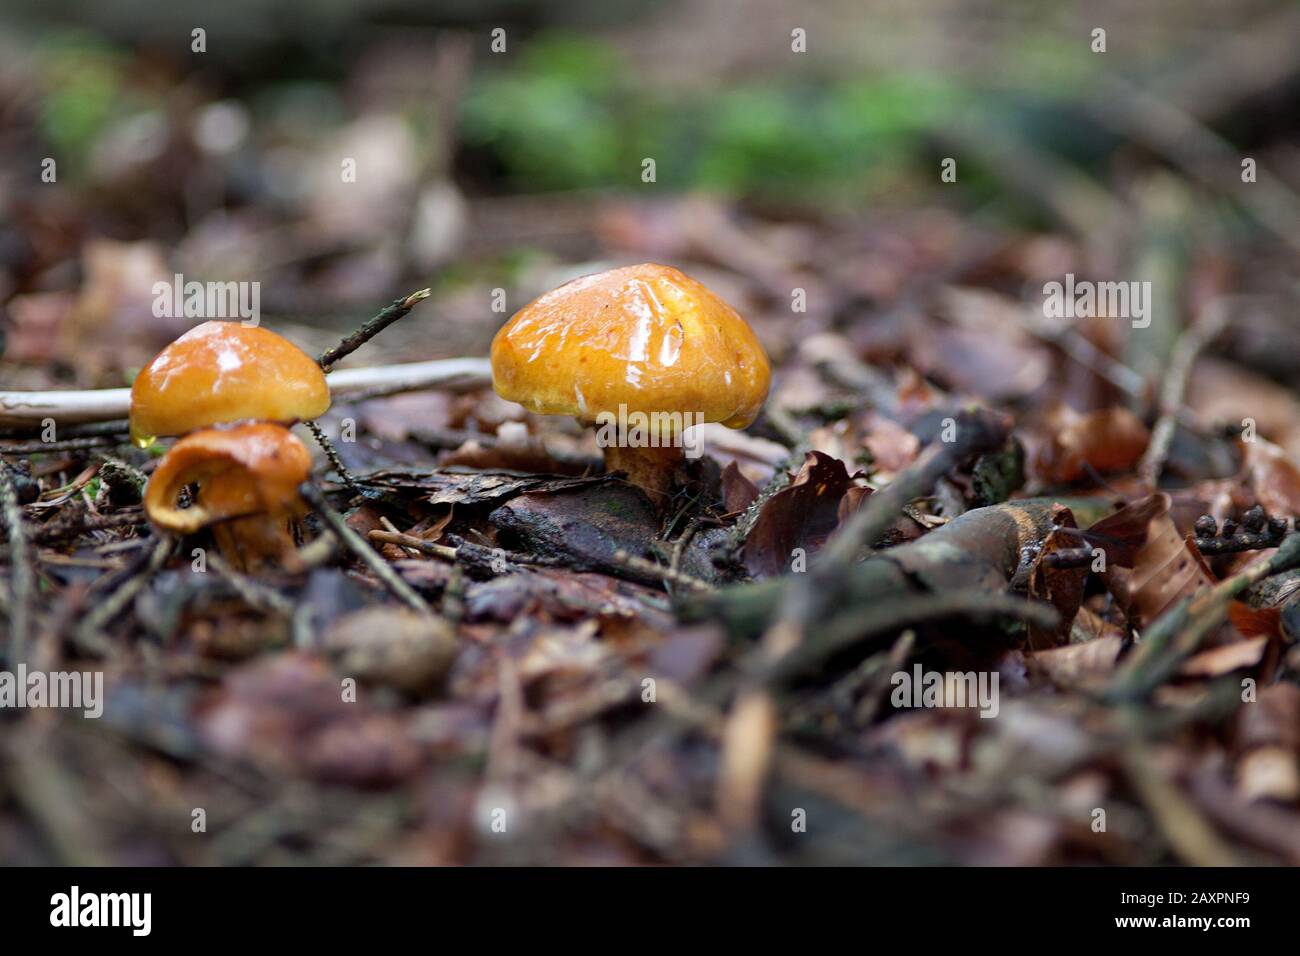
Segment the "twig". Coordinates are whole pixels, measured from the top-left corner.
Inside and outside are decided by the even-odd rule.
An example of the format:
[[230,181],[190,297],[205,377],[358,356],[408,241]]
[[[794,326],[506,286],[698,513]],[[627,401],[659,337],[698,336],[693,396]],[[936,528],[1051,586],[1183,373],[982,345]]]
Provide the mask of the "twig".
[[111,646],[102,631],[147,584],[155,572],[160,569],[173,551],[175,540],[170,535],[162,534],[158,538],[144,568],[138,573],[130,577],[90,612],[74,633],[74,641],[84,652],[107,656]]
[[365,564],[395,596],[422,614],[433,616],[433,611],[426,601],[397,574],[391,567],[358,533],[348,526],[342,516],[328,504],[320,490],[309,482],[305,482],[299,486],[299,493],[316,510],[331,532]]
[[1152,431],[1148,446],[1137,468],[1138,475],[1151,489],[1155,489],[1172,441],[1180,412],[1183,407],[1188,378],[1198,356],[1223,330],[1227,323],[1227,311],[1223,299],[1215,299],[1178,339],[1173,351],[1169,368],[1162,384],[1159,401],[1160,416]]
[[[124,443],[129,441],[129,422],[125,419],[113,419],[77,425],[67,425],[59,428],[59,432],[64,435],[64,441],[78,438],[95,437],[112,438]],[[0,439],[27,439],[30,434],[30,429],[20,430],[0,428]]]
[[390,325],[405,316],[420,302],[431,296],[431,290],[426,288],[394,301],[335,346],[325,351],[318,359],[318,364],[327,372],[338,362],[372,339]]
[[504,561],[508,570],[512,566],[530,566],[551,567],[563,565],[563,558],[530,554],[483,546],[461,539],[454,535],[447,535],[448,540],[457,542],[454,546],[429,542],[409,534],[393,531],[376,530],[368,532],[369,538],[378,542],[412,549],[424,554],[457,562],[466,566],[471,570],[487,570],[492,573],[493,561]]
[[317,422],[313,420],[304,423],[324,452],[334,471],[354,494],[361,494],[362,490],[354,477],[341,460],[337,450]]
[[[335,346],[325,351],[317,360],[322,370],[328,373],[334,365],[372,339],[389,326],[409,313],[414,306],[431,295],[431,290],[426,288],[394,301]],[[325,454],[335,472],[355,494],[361,491],[354,477],[343,463],[336,449],[316,421],[310,421],[305,424]]]
[[22,511],[19,504],[16,482],[9,463],[0,457],[0,503],[7,534],[11,568],[11,610],[7,658],[16,663],[24,659],[30,634],[31,612],[31,597],[34,581]]
[[296,606],[277,591],[254,580],[236,571],[218,554],[212,553],[207,556],[208,567],[231,586],[241,599],[250,606],[292,618]]
[[415,536],[395,531],[383,531],[375,529],[369,532],[368,537],[372,540],[384,544],[392,544],[428,555],[455,561],[459,549],[423,540]]
[[0,444],[0,454],[23,455],[67,451],[77,451],[114,446],[126,443],[129,439],[125,436],[120,437],[108,436],[90,436],[51,441],[31,441]]
[[617,565],[640,575],[677,584],[697,592],[712,592],[715,588],[700,579],[686,573],[632,554],[622,549],[617,549],[612,556],[612,562]]
[[926,595],[923,599],[912,596],[883,602],[869,609],[858,608],[833,616],[818,629],[817,636],[768,666],[759,660],[756,668],[766,682],[778,682],[794,676],[844,649],[868,637],[956,616],[990,617],[1009,616],[1047,628],[1054,627],[1060,617],[1050,605],[1009,594],[977,590],[957,590],[947,593]]
[[1105,693],[1109,701],[1142,699],[1175,673],[1181,665],[1224,620],[1230,603],[1235,597],[1263,579],[1300,566],[1300,533],[1287,536],[1273,555],[1220,582],[1216,586],[1190,598],[1185,598],[1155,621],[1146,631],[1141,642],[1113,678]]
[[689,521],[686,527],[674,542],[670,557],[669,569],[675,572],[679,568],[686,549],[704,523],[699,515]]
[[[436,388],[467,390],[482,387],[491,383],[490,364],[487,359],[470,357],[340,370],[328,373],[327,379],[332,395],[337,399],[358,392],[392,394]],[[130,388],[73,391],[0,391],[0,428],[38,430],[46,418],[54,419],[60,427],[71,424],[116,421],[129,415]],[[50,444],[42,443],[32,451],[49,450]],[[96,446],[117,443],[109,439]]]
[[853,561],[861,549],[877,540],[911,501],[930,491],[939,478],[974,455],[1001,447],[1008,435],[1007,423],[990,411],[959,412],[953,423],[953,441],[935,441],[910,465],[896,476],[886,487],[872,494],[819,553],[810,570],[809,577],[821,580],[826,574]]
[[41,544],[49,544],[63,540],[77,537],[84,533],[122,527],[143,526],[148,522],[140,509],[129,509],[110,514],[98,515],[91,515],[84,512],[69,518],[61,519],[39,527],[33,530],[32,541]]
[[[316,361],[322,371],[327,372],[381,332],[433,294],[427,289],[422,289],[402,299],[395,299],[353,333],[345,338],[331,349],[326,349]],[[333,444],[315,421],[308,421],[307,428],[325,455],[334,471],[355,494],[360,494],[361,490],[355,479],[344,464]]]
[[1025,320],[1022,327],[1032,335],[1061,349],[1065,356],[1103,379],[1136,400],[1146,400],[1146,383],[1142,376],[1129,366],[1109,355],[1073,327],[1062,321],[1050,320],[1030,309],[1023,313]]

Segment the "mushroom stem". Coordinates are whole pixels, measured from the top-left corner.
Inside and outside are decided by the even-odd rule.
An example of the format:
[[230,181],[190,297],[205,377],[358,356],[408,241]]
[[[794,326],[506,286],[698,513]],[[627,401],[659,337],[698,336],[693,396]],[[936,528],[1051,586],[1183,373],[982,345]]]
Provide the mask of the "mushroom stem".
[[213,533],[222,557],[237,571],[253,571],[265,565],[280,565],[291,572],[301,569],[291,528],[292,518],[288,516],[259,515],[236,519],[213,526]]
[[[391,394],[435,388],[466,390],[485,386],[491,383],[490,366],[486,359],[471,357],[342,370],[329,373],[326,378],[334,398],[341,398],[357,392]],[[46,418],[52,419],[59,425],[108,421],[127,418],[130,407],[130,389],[25,391],[0,391],[0,428],[39,428]]]
[[[145,502],[151,519],[157,525],[178,534],[193,534],[212,524],[213,535],[222,556],[236,571],[250,571],[266,563],[293,564],[296,545],[291,530],[292,513],[287,509],[279,514],[249,513],[251,497],[246,481],[228,471],[199,474],[177,472],[173,469],[147,486]],[[176,506],[176,499],[183,486],[197,480],[198,488],[193,505],[185,510]]]
[[685,459],[684,450],[679,444],[662,447],[627,447],[611,445],[604,448],[606,471],[626,473],[629,481],[643,489],[656,505],[664,505],[671,496],[674,474],[677,468]]

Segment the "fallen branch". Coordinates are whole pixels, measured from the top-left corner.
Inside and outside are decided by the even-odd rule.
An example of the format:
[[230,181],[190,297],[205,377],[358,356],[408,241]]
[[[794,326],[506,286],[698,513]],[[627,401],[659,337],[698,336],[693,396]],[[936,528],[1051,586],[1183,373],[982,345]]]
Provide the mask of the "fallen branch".
[[1106,690],[1106,699],[1114,701],[1142,699],[1175,674],[1184,661],[1193,654],[1226,618],[1229,606],[1236,597],[1265,578],[1300,567],[1300,533],[1286,537],[1273,555],[1220,582],[1214,587],[1182,601],[1165,613],[1146,630],[1138,647],[1127,659]]
[[343,517],[329,505],[321,491],[309,482],[304,482],[299,488],[299,493],[317,512],[333,535],[362,561],[397,598],[424,615],[433,616],[434,612],[425,600],[391,568],[387,562],[371,547],[361,535],[347,525]]
[[1154,491],[1164,466],[1184,402],[1184,395],[1192,368],[1201,352],[1222,332],[1227,323],[1226,303],[1218,298],[1198,316],[1176,341],[1168,371],[1164,377],[1159,398],[1159,417],[1152,431],[1148,446],[1137,468],[1139,477]]
[[812,562],[806,575],[796,578],[784,597],[778,619],[765,640],[777,656],[797,644],[804,626],[836,602],[841,581],[861,550],[878,539],[912,500],[930,491],[939,479],[973,456],[1003,446],[1009,432],[1008,423],[1001,417],[987,411],[960,412],[954,421],[952,441],[935,441],[887,486],[871,495],[857,512],[844,524]]
[[[1051,508],[1057,503],[1070,507],[1080,525],[1086,527],[1113,511],[1114,501],[1104,498],[1061,499],[1036,497],[972,510],[916,540],[881,552],[864,561],[842,568],[836,588],[836,597],[826,613],[811,623],[818,629],[829,623],[863,615],[885,602],[910,601],[924,618],[924,604],[939,595],[965,590],[1005,591],[1026,555],[1032,555],[1055,526]],[[686,619],[721,618],[737,636],[752,638],[764,630],[787,599],[787,592],[800,582],[798,577],[783,577],[723,589],[712,594],[682,597],[679,610]]]
[[[446,359],[334,371],[327,375],[327,382],[336,401],[361,392],[371,397],[437,388],[462,391],[484,387],[491,382],[490,364],[486,358],[471,357]],[[0,391],[0,427],[38,430],[47,419],[51,419],[59,426],[78,423],[113,421],[129,417],[130,388],[64,391]]]

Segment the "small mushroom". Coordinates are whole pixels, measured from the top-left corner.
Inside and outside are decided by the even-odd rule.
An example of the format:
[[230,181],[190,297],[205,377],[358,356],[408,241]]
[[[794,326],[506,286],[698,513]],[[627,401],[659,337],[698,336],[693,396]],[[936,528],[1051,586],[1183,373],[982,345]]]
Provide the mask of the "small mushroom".
[[[770,376],[768,357],[743,318],[709,289],[672,267],[643,263],[578,278],[538,298],[520,310],[495,336],[490,353],[495,392],[540,414],[571,414],[586,424],[602,424],[599,434],[608,471],[620,471],[655,498],[670,491],[675,468],[684,459],[683,430],[705,421],[742,429],[755,419],[766,397]],[[609,441],[605,425],[617,422],[621,425]]]
[[[222,555],[235,567],[243,571],[265,563],[282,563],[290,559],[295,545],[290,525],[305,509],[297,488],[310,475],[311,457],[305,446],[287,429],[274,423],[255,423],[220,429],[204,429],[190,434],[175,444],[159,463],[148,484],[143,501],[150,521],[161,530],[188,535],[211,525]],[[190,508],[177,506],[181,490],[197,482],[198,491]]]
[[269,330],[233,322],[209,321],[193,328],[166,347],[136,376],[131,390],[130,429],[133,442],[145,448],[159,435],[181,435],[214,425],[249,420],[289,423],[318,417],[329,408],[330,396],[324,373],[315,361],[286,339]]

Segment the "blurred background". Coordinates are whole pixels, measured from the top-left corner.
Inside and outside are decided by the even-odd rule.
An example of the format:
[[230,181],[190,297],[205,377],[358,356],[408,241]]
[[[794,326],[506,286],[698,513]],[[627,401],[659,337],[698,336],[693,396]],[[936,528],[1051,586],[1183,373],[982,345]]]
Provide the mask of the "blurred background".
[[[1097,473],[1051,460],[1079,412],[1108,451],[1116,406],[1141,430],[1105,488],[1144,494],[1127,473],[1141,451],[1178,335],[1217,302],[1230,320],[1191,374],[1185,402],[1199,427],[1176,431],[1165,484],[1192,486],[1183,512],[1226,514],[1235,499],[1218,484],[1245,468],[1273,514],[1300,512],[1300,470],[1243,467],[1230,427],[1248,416],[1293,459],[1300,454],[1300,283],[1300,5],[1288,0],[1095,0],[1047,4],[1025,0],[698,0],[658,3],[629,0],[289,0],[281,2],[6,0],[0,8],[0,387],[119,387],[193,320],[154,317],[156,281],[260,282],[261,322],[316,355],[392,300],[429,286],[433,297],[346,360],[355,365],[485,353],[494,331],[525,302],[575,275],[642,260],[673,263],[717,291],[749,320],[773,358],[773,395],[756,425],[709,444],[718,465],[734,461],[756,491],[810,448],[887,478],[912,461],[943,411],[972,398],[1016,413],[1032,490],[1088,487]],[[729,849],[716,817],[717,748],[691,741],[593,787],[607,678],[650,657],[686,687],[727,656],[728,643],[627,598],[629,582],[606,576],[592,597],[555,569],[472,583],[449,693],[411,699],[375,696],[378,714],[338,717],[337,678],[276,615],[243,603],[177,561],[111,625],[110,706],[101,725],[29,719],[0,743],[1,857],[25,861],[210,863],[771,861]],[[854,810],[771,852],[807,862],[1160,863],[1189,858],[1134,809],[1118,840],[1101,840],[1069,813],[1110,793],[1111,765],[1059,782],[1082,723],[1071,713],[1036,722],[878,718],[873,704],[857,724],[791,708],[796,730],[842,762],[796,773],[848,798]],[[468,396],[422,393],[332,408],[325,431],[354,414],[363,440],[338,445],[356,474],[401,467],[390,487],[448,512],[421,516],[420,532],[483,531],[490,492],[440,489],[436,466],[553,472],[589,470],[594,443],[569,423],[527,415],[484,391]],[[59,540],[39,554],[42,651],[62,660],[65,631],[139,566]],[[1043,285],[1066,275],[1153,283],[1152,326],[1142,335],[1109,315],[1043,328]],[[119,506],[89,486],[92,470],[76,448],[30,454],[34,522],[84,498],[86,514]],[[383,596],[356,573],[317,567],[296,595],[320,630]],[[496,850],[470,820],[504,778],[520,804],[563,824]],[[986,804],[955,787],[943,815],[917,815],[939,777],[966,774],[974,735],[1048,767],[990,763]],[[558,726],[498,756],[502,647],[516,654],[526,706]],[[1252,860],[1300,862],[1295,826],[1299,784],[1283,814],[1216,805],[1235,827],[1254,820]],[[511,458],[500,427],[519,424],[570,443]],[[397,552],[414,584],[441,595],[448,566]],[[102,549],[142,546],[146,532],[90,530]],[[191,840],[190,812],[213,807],[213,841]],[[683,558],[700,575],[714,572],[702,543]],[[939,505],[959,514],[967,497],[949,486]],[[889,811],[865,827],[855,814],[878,803]],[[121,457],[146,470],[151,456],[120,446]],[[788,800],[773,831],[788,840]],[[1185,755],[1220,751],[1204,736]],[[252,782],[224,758],[259,767]],[[349,641],[384,636],[368,622]]]
[[[865,309],[897,300],[918,269],[951,268],[1014,232],[1056,234],[1031,250],[1027,273],[1112,272],[1132,265],[1143,233],[1134,213],[1155,210],[1227,247],[1254,241],[1293,258],[1298,243],[1294,195],[1280,183],[1259,184],[1243,214],[1238,156],[1247,152],[1284,181],[1296,179],[1299,10],[1277,0],[1170,0],[1146,3],[890,2],[488,2],[117,2],[89,8],[73,0],[9,0],[0,19],[0,286],[6,347],[0,372],[8,385],[114,385],[179,331],[139,307],[156,277],[259,281],[267,320],[323,328],[322,342],[400,293],[432,284],[436,301],[361,357],[373,363],[388,349],[418,356],[480,352],[504,316],[580,263],[667,259],[721,272],[722,289],[758,315],[779,309],[763,336],[777,355],[808,330],[789,317],[788,288],[808,290],[807,322],[851,324]],[[508,290],[505,315],[486,310],[494,287]],[[956,183],[939,181],[942,158],[958,157]],[[356,182],[341,182],[343,159],[355,159]],[[46,158],[56,162],[56,182],[41,180]],[[1105,29],[1105,53],[1093,52],[1095,28]],[[642,181],[645,159],[654,160],[654,182]],[[68,337],[95,348],[64,352]]]

